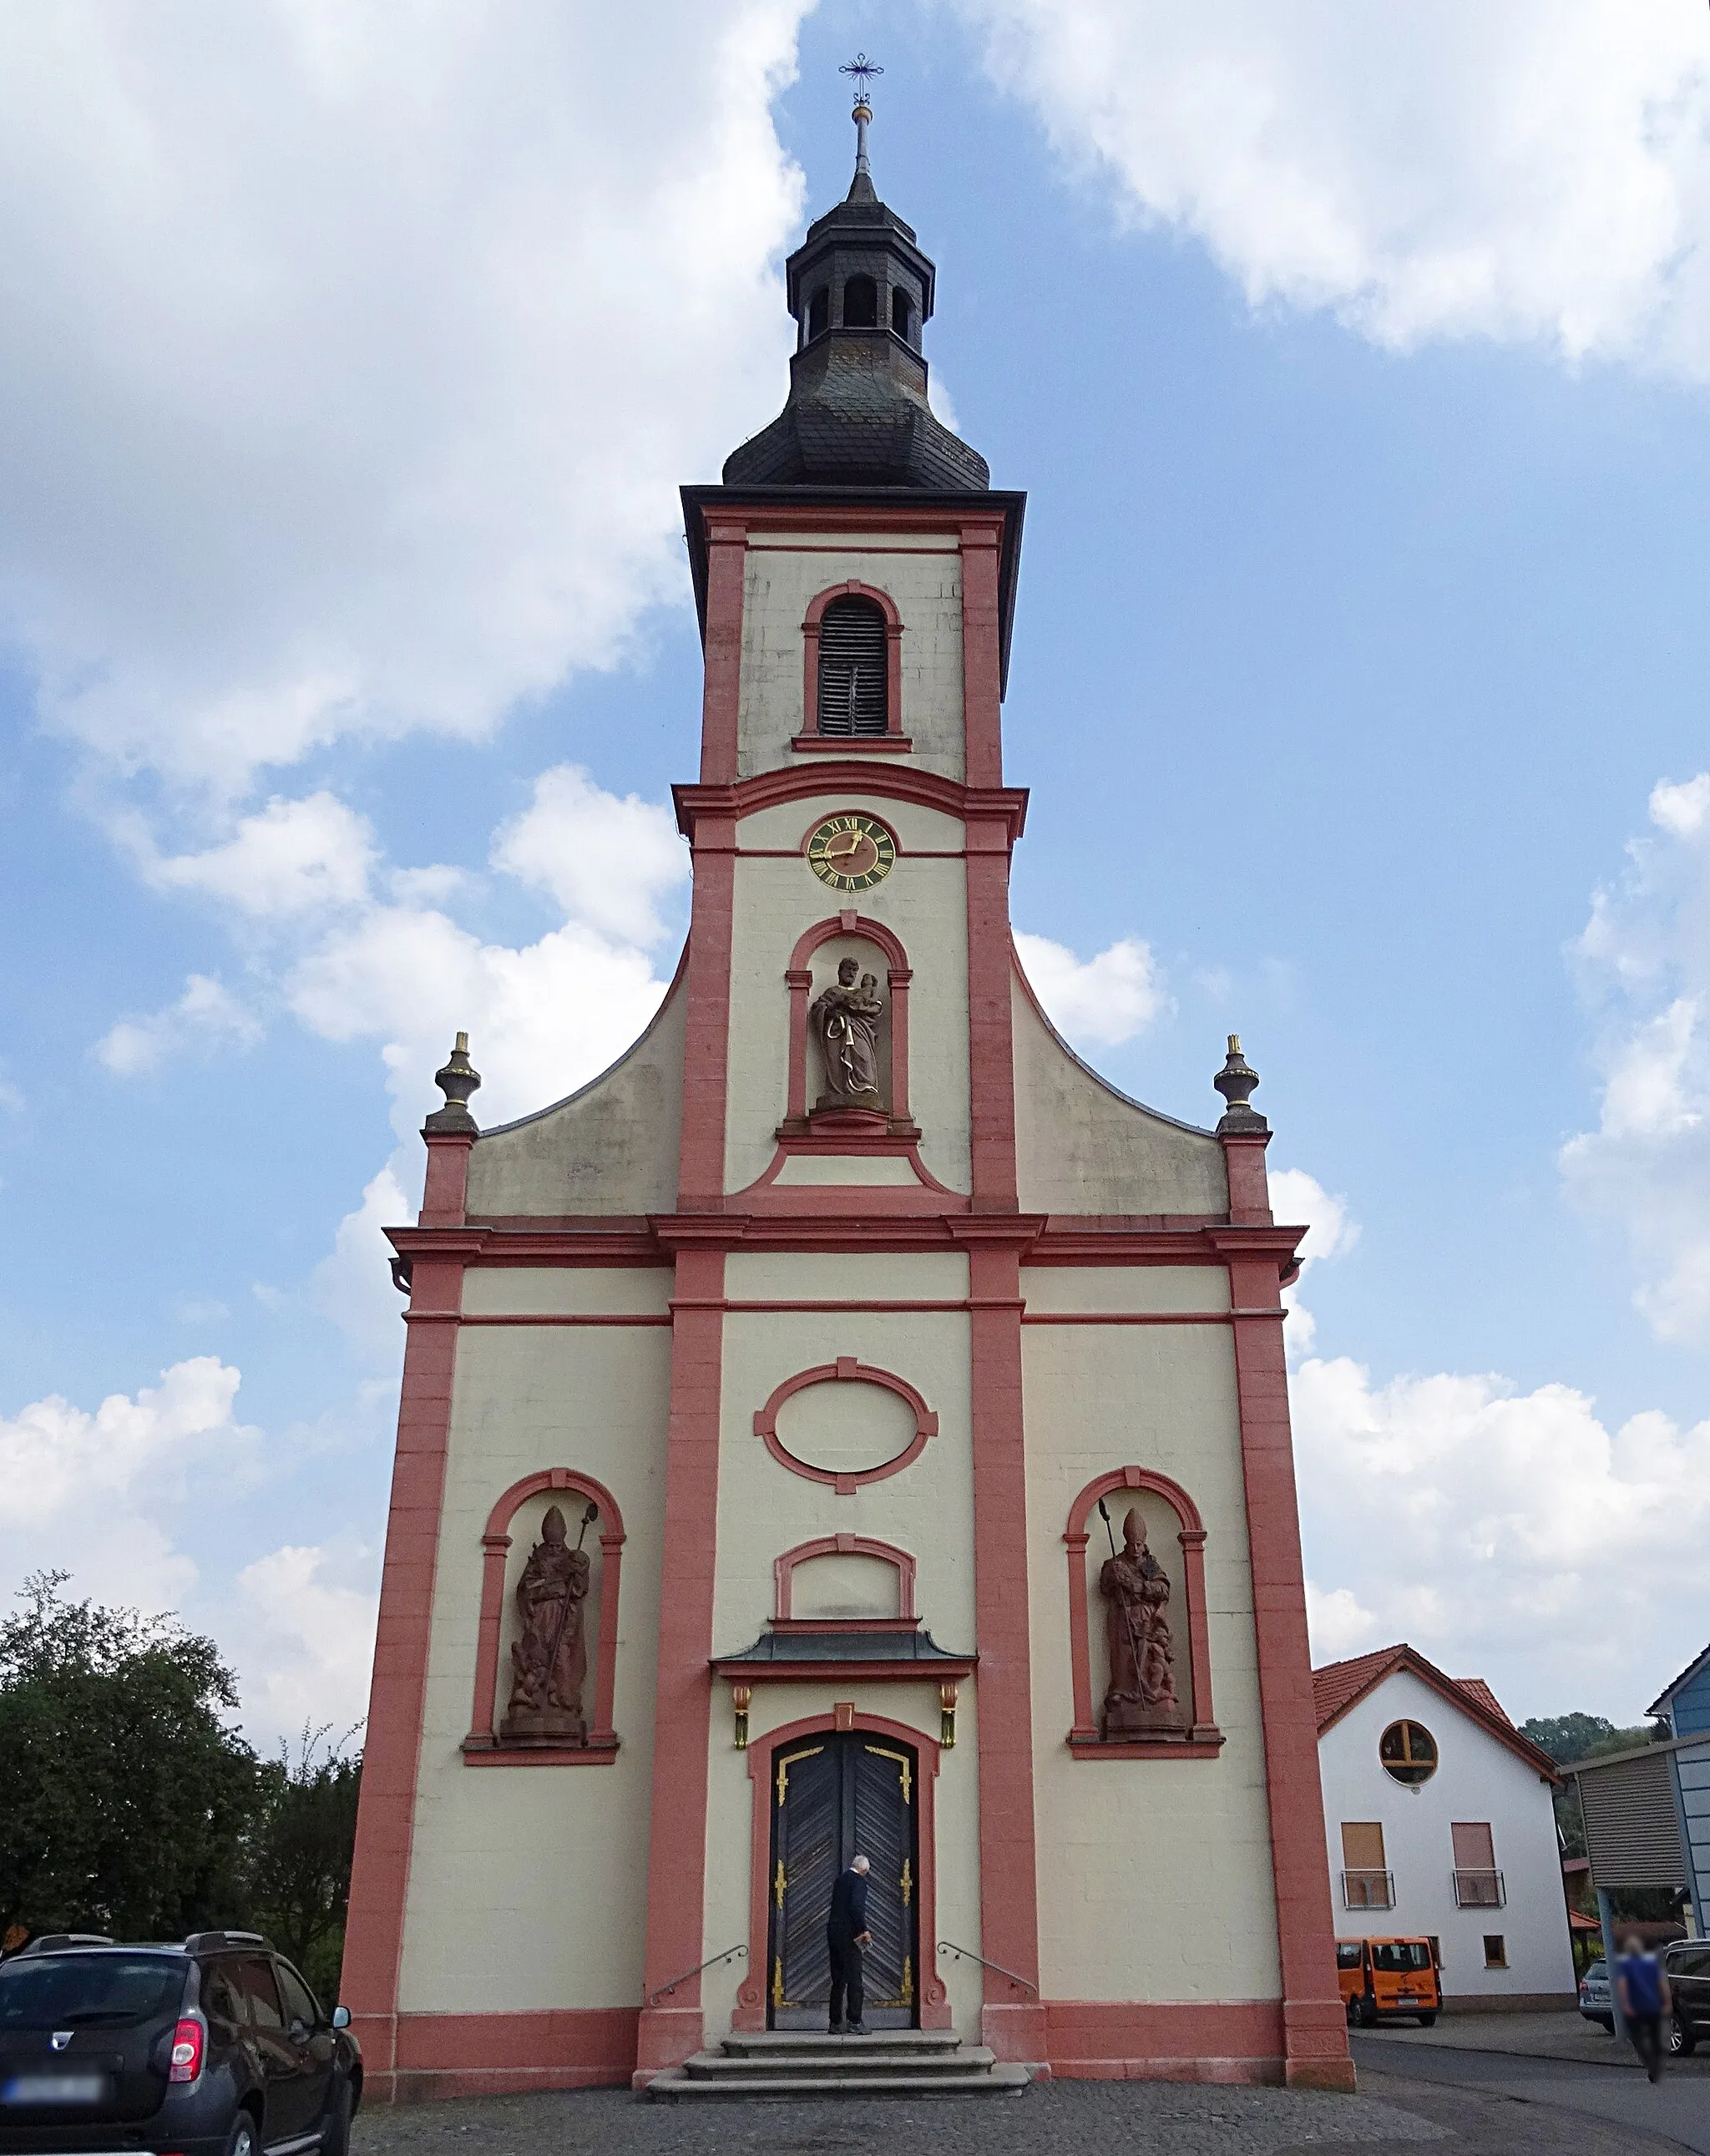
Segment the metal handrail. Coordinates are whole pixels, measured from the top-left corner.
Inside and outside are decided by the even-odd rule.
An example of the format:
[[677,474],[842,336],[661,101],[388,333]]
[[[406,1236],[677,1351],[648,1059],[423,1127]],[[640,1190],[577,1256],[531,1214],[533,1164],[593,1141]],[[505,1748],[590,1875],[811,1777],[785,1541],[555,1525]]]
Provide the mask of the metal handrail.
[[1038,1986],[1018,1974],[978,1954],[951,1943],[940,1940],[937,1950],[939,1954],[949,1953],[964,1959],[971,1960],[1004,1976],[1012,1983],[1040,1996]]
[[671,1994],[681,1984],[713,1967],[735,1958],[747,1958],[749,1947],[742,1943],[710,1958],[694,1969],[685,1972],[660,1989],[646,1995],[644,2005],[650,2008]]

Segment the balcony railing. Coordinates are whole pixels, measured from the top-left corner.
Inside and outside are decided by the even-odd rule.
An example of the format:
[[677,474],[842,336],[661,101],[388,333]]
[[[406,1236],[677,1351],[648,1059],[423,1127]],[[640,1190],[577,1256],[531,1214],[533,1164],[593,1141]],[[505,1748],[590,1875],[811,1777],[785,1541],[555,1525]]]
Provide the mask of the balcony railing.
[[1344,1870],[1341,1874],[1344,1906],[1347,1909],[1389,1908],[1394,1906],[1394,1874],[1386,1869]]
[[1463,1908],[1495,1908],[1505,1906],[1506,1897],[1503,1874],[1499,1869],[1481,1868],[1456,1868],[1453,1874],[1455,1895],[1457,1906]]

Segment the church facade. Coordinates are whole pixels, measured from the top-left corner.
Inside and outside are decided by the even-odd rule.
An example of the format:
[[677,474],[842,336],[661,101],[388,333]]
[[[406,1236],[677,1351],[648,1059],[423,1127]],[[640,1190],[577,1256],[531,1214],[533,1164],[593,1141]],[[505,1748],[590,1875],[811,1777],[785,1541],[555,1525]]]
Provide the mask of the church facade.
[[1024,507],[929,410],[921,345],[935,276],[911,228],[877,199],[862,154],[850,198],[814,223],[788,269],[799,341],[785,412],[683,499],[706,659],[700,774],[675,795],[694,862],[691,928],[679,971],[644,1037],[592,1085],[516,1124],[480,1130],[463,1042],[439,1075],[419,1221],[393,1232],[408,1330],[343,1979],[377,2096],[645,2082],[730,2030],[824,2026],[830,1884],[857,1850],[870,1857],[868,2025],[954,2029],[1042,2071],[1352,2085],[1334,1961],[1279,1301],[1302,1231],[1272,1223],[1254,1077],[1231,1040],[1214,1132],[1143,1108],[1098,1079],[1054,1032],[1021,973],[1010,934],[1007,881],[1027,797],[1004,780],[1000,724]]

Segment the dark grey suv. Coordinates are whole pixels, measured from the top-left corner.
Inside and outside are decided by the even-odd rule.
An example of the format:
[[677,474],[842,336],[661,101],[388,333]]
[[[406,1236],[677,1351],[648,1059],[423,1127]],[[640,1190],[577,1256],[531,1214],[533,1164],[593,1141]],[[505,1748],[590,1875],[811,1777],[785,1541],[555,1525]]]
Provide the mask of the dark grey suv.
[[361,2098],[362,2061],[344,2008],[325,2013],[296,1970],[257,1934],[215,1931],[194,1934],[178,1945],[121,1945],[104,1938],[66,1933],[39,1939],[0,1964],[0,2156],[121,2156],[132,2151],[174,2156],[347,2156],[350,2123]]
[[1669,2051],[1676,2055],[1692,2052],[1701,2040],[1710,2040],[1710,1942],[1698,1939],[1674,1942],[1664,1950],[1662,1966],[1671,1988],[1673,2010],[1666,2035]]

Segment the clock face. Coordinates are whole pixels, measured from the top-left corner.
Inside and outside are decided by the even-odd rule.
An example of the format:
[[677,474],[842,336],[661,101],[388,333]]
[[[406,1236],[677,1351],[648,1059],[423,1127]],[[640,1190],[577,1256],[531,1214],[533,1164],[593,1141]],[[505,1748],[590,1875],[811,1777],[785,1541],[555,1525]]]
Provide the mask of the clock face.
[[865,891],[881,881],[890,871],[896,859],[895,844],[887,829],[870,817],[853,813],[828,818],[814,830],[808,843],[807,858],[813,872],[831,888],[848,891]]

